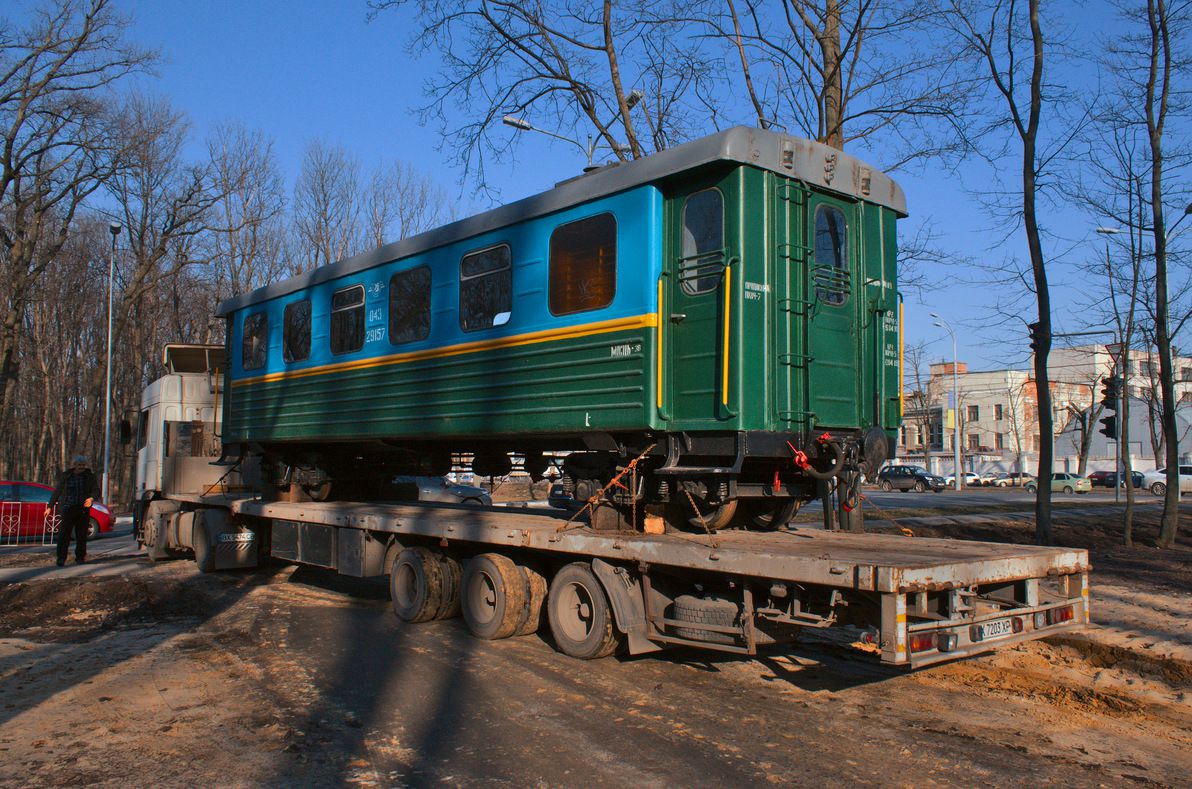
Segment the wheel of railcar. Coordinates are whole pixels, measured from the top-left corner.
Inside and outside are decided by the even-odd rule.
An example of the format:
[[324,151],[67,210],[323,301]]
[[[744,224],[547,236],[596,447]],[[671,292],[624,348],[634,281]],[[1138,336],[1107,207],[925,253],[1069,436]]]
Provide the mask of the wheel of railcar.
[[[675,526],[688,531],[694,530],[702,533],[705,529],[715,531],[729,526],[738,509],[738,501],[735,499],[713,503],[708,502],[701,498],[693,497],[689,502],[686,495],[680,494],[677,501],[672,501],[667,510],[666,519]],[[692,511],[692,501],[699,512]]]
[[739,504],[736,521],[746,528],[761,531],[774,531],[782,528],[788,524],[799,508],[798,501],[792,499],[776,501],[762,499],[760,500],[744,501]]
[[613,653],[618,643],[611,608],[602,586],[586,563],[573,563],[562,568],[551,582],[547,600],[547,612],[552,635],[559,650],[569,656],[581,659],[597,659]]
[[526,579],[528,593],[527,598],[527,604],[523,616],[516,629],[514,635],[521,636],[534,634],[540,627],[542,607],[547,595],[548,586],[544,577],[533,569],[522,566],[520,568]]
[[311,501],[320,502],[327,501],[330,497],[332,486],[332,482],[328,480],[316,485],[302,485],[303,492],[309,497]]
[[404,621],[413,623],[424,622],[436,618],[443,603],[443,567],[439,556],[425,548],[407,548],[400,552],[390,570],[390,586],[391,598],[395,614]]
[[500,554],[488,553],[475,556],[467,564],[461,584],[461,610],[468,628],[475,636],[486,639],[501,639],[513,635],[523,621],[529,591],[526,576],[512,560]]

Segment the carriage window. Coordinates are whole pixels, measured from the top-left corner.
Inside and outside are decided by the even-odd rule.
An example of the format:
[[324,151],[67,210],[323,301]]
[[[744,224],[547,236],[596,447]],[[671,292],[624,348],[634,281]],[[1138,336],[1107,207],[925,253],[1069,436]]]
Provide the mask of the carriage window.
[[389,280],[389,340],[391,344],[400,344],[424,339],[429,335],[431,306],[431,275],[428,267],[424,266],[398,273]]
[[549,305],[552,315],[562,315],[603,308],[612,303],[616,287],[616,220],[610,212],[562,225],[553,231],[550,242],[549,273]]
[[268,322],[266,313],[256,313],[245,317],[243,326],[242,367],[246,370],[252,370],[264,367],[267,359]]
[[309,299],[287,305],[284,312],[283,335],[283,358],[285,362],[290,363],[304,360],[309,358],[311,345],[311,303]]
[[463,256],[460,267],[460,325],[463,330],[472,331],[503,325],[509,321],[512,305],[512,276],[510,247],[503,245]]
[[363,347],[364,333],[364,286],[357,285],[333,293],[331,301],[330,345],[332,354],[342,354],[356,351]]
[[694,193],[686,199],[683,210],[682,254],[679,277],[683,292],[690,296],[714,291],[721,280],[725,262],[723,197],[718,189],[713,188]]
[[813,275],[817,300],[830,305],[839,305],[844,303],[850,291],[850,281],[847,248],[847,223],[844,213],[839,209],[831,206],[821,205],[815,210],[814,263]]

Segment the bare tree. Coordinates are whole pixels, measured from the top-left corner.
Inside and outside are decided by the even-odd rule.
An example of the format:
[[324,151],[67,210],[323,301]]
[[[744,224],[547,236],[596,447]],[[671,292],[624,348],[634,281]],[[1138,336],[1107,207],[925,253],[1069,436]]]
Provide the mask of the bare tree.
[[308,146],[294,193],[293,220],[300,260],[296,268],[306,270],[329,264],[360,251],[364,248],[360,192],[360,166],[356,159],[341,147],[316,140]]
[[956,150],[965,143],[964,124],[959,121],[973,85],[971,75],[956,67],[957,52],[941,46],[922,46],[938,10],[929,3],[894,0],[782,0],[778,3],[755,0],[724,0],[707,9],[697,6],[694,20],[701,19],[732,47],[732,61],[739,62],[742,81],[761,127],[778,124],[839,149],[880,140],[880,150],[895,151],[885,165],[889,170],[909,161]]
[[[1050,482],[1053,464],[1053,421],[1048,362],[1052,341],[1051,302],[1048,269],[1039,222],[1040,179],[1059,150],[1047,148],[1044,133],[1044,112],[1056,110],[1056,98],[1045,94],[1045,39],[1040,12],[1040,0],[950,0],[948,10],[937,18],[943,30],[955,37],[955,45],[976,69],[983,73],[989,93],[983,111],[989,122],[982,132],[989,140],[1004,140],[1006,129],[1018,153],[1019,174],[1013,196],[1013,213],[1023,226],[1031,265],[1030,286],[1035,296],[1038,311],[1034,337],[1034,369],[1037,392],[1040,445],[1036,507],[1036,540],[1043,545],[1052,543]],[[1059,146],[1070,140],[1070,133],[1059,135]],[[952,46],[951,42],[940,41],[938,46]]]
[[208,219],[211,230],[202,236],[203,256],[211,261],[212,270],[208,275],[215,284],[215,298],[224,298],[260,287],[284,275],[284,231],[283,216],[286,204],[283,181],[271,141],[259,132],[249,130],[239,123],[219,126],[207,141],[213,187],[217,196]]
[[[710,86],[716,66],[697,38],[690,35],[679,0],[589,4],[557,0],[460,0],[443,3],[420,0],[372,0],[373,13],[412,6],[419,22],[411,38],[419,50],[436,44],[442,63],[439,73],[427,86],[430,99],[424,113],[439,120],[444,135],[463,167],[484,183],[484,155],[503,155],[512,144],[506,131],[492,134],[504,113],[542,119],[545,130],[580,140],[586,136],[616,159],[637,158],[691,135],[691,127],[704,128],[716,102]],[[460,124],[453,114],[458,110],[470,120]]]
[[434,185],[431,180],[406,163],[398,161],[374,170],[363,198],[365,221],[370,244],[375,247],[425,231],[441,223],[449,217],[446,194]]
[[129,74],[146,68],[153,56],[123,41],[125,22],[111,9],[109,0],[55,0],[35,12],[29,25],[21,30],[0,21],[0,139],[0,278],[4,294],[0,318],[0,430],[4,427],[19,374],[19,352],[24,316],[34,286],[66,242],[78,209],[112,171],[115,150],[103,91]]

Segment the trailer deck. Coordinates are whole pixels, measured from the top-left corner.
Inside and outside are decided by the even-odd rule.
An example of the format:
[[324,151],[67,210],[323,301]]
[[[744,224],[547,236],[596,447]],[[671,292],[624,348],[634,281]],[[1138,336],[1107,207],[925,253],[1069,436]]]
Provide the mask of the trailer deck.
[[[707,535],[682,533],[652,534],[598,532],[555,511],[436,504],[336,502],[312,503],[269,502],[253,499],[232,499],[219,502],[236,513],[260,518],[429,538],[445,546],[454,543],[522,549],[603,560],[612,564],[714,573],[729,577],[758,578],[879,595],[882,604],[880,648],[885,663],[920,666],[1039,636],[1040,619],[1031,617],[1056,607],[1058,601],[1040,599],[1040,581],[1057,578],[1060,603],[1068,605],[1071,619],[1055,622],[1045,618],[1048,633],[1078,628],[1087,623],[1089,557],[1086,550],[887,535],[845,533],[796,528],[771,533],[731,531]],[[1013,623],[1005,610],[976,612],[962,620],[932,617],[928,609],[928,594],[968,594],[970,603],[978,586],[1021,584]],[[916,656],[909,641],[918,632],[956,632],[949,649]],[[985,631],[978,629],[999,620],[1004,623]]]

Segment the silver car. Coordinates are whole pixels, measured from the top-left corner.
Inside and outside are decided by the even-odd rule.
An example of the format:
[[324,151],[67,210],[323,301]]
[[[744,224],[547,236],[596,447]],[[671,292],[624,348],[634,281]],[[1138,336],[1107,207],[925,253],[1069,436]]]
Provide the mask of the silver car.
[[[1149,489],[1155,496],[1164,496],[1166,492],[1166,469],[1162,468],[1146,473],[1143,477],[1142,487]],[[1179,468],[1179,490],[1181,494],[1192,492],[1192,466],[1182,465]]]
[[492,499],[488,492],[481,488],[472,486],[452,483],[443,477],[431,476],[398,476],[392,481],[391,488],[394,497],[400,500],[411,500],[446,503],[492,506]]

